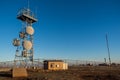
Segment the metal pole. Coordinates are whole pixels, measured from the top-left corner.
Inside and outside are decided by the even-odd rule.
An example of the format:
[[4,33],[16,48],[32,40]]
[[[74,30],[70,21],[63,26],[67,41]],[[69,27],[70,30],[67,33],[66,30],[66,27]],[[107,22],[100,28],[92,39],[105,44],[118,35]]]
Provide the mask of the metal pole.
[[28,1],[28,10],[30,8],[30,4],[29,0]]
[[108,51],[109,63],[109,67],[111,64],[110,52],[108,40],[107,33],[106,35],[106,42]]
[[106,58],[104,58],[104,61],[106,65]]

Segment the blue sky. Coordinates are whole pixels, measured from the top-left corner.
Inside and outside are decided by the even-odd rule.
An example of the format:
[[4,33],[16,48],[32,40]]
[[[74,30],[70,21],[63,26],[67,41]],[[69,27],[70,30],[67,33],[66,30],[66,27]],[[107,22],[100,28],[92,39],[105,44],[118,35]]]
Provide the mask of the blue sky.
[[[36,15],[38,19],[37,23],[33,24],[34,30],[35,28],[34,41],[34,58],[59,58],[65,59],[63,58],[72,59],[89,60],[104,61],[104,57],[108,59],[106,44],[105,35],[107,32],[109,41],[110,48],[111,58],[113,62],[119,62],[120,60],[119,55],[120,57],[120,1],[118,0],[29,0],[30,2],[30,8]],[[0,27],[1,25],[0,34],[0,61],[2,61],[13,60],[14,58],[16,48],[12,45],[12,40],[18,36],[21,29],[22,24],[21,21],[16,19],[16,18],[18,11],[22,8],[27,7],[27,0],[1,0],[0,3]]]

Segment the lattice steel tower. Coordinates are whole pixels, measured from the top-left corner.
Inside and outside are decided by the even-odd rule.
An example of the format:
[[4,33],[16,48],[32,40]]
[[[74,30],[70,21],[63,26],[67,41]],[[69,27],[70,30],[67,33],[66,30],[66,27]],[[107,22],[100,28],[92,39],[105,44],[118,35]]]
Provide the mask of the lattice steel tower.
[[26,63],[29,62],[33,62],[34,49],[33,46],[33,38],[34,30],[32,26],[33,23],[37,22],[37,19],[33,13],[29,8],[30,7],[26,8],[25,8],[19,11],[17,16],[17,20],[18,19],[22,21],[22,27],[20,32],[19,33],[19,38],[14,39],[13,41],[13,45],[17,47],[14,61],[16,65],[21,65],[21,64],[25,66]]

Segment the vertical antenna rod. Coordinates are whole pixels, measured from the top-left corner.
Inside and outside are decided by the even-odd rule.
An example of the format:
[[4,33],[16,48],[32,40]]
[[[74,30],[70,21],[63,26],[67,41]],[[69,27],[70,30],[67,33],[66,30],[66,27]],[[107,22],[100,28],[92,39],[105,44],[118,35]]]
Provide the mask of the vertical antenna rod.
[[110,55],[110,51],[109,47],[107,34],[106,35],[106,41],[108,52],[109,61],[109,65],[111,65],[111,60]]
[[28,1],[28,9],[30,9],[30,4],[29,0]]
[[106,65],[106,58],[104,58],[104,61]]

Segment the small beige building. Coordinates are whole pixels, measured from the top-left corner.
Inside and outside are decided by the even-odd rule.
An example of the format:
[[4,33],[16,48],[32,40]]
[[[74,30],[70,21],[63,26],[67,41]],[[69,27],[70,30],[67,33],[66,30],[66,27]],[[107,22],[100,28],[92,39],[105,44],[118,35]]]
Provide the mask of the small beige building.
[[65,61],[59,60],[45,60],[44,63],[44,69],[47,70],[64,70],[68,69],[68,65],[65,63],[63,62]]

